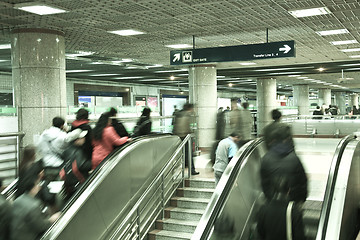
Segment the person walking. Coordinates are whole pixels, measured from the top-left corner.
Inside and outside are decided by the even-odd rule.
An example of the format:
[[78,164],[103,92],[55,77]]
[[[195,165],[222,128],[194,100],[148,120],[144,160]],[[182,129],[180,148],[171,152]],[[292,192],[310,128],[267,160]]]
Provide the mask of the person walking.
[[150,117],[151,110],[149,107],[145,107],[143,110],[141,115],[134,129],[132,137],[136,137],[150,134],[151,132],[152,123]]
[[216,152],[215,163],[213,167],[215,176],[215,185],[217,185],[220,179],[228,164],[233,157],[236,153],[238,149],[237,143],[240,139],[239,134],[234,132],[234,133],[230,134],[230,136],[220,141],[216,150]]

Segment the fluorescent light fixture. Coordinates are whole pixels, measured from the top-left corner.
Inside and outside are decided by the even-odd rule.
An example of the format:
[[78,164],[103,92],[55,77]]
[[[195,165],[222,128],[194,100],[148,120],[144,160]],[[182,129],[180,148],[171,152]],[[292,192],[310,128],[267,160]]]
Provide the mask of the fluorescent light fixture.
[[360,58],[360,55],[351,55],[353,56],[348,56],[351,58]]
[[280,72],[278,73],[266,73],[269,75],[288,75],[300,73],[302,72]]
[[122,77],[112,78],[115,79],[120,79],[118,80],[125,79],[140,79],[145,77],[137,76],[131,76],[129,77]]
[[11,44],[0,44],[0,49],[11,49]]
[[176,49],[180,49],[191,48],[192,46],[193,45],[185,44],[176,44],[172,45],[167,45],[165,46],[171,48]]
[[58,8],[49,6],[42,3],[22,3],[20,4],[16,4],[15,3],[14,8],[36,14],[41,15],[46,15],[62,13],[66,12],[68,11]]
[[141,67],[139,66],[127,66],[126,69],[141,69]]
[[146,32],[142,32],[137,30],[129,29],[125,29],[127,30],[123,30],[107,31],[110,33],[116,34],[118,35],[125,36],[140,35],[145,33]]
[[356,40],[346,40],[344,41],[336,41],[330,42],[331,44],[336,45],[342,45],[351,44],[355,44],[359,42]]
[[189,70],[187,69],[178,69],[176,70],[167,70],[155,71],[155,73],[166,73],[177,72],[181,72]]
[[177,74],[177,76],[188,76],[190,74],[187,73],[183,73],[185,74]]
[[66,73],[77,73],[86,72],[90,72],[94,70],[66,70]]
[[348,64],[338,65],[341,66],[359,66],[360,64],[360,63],[355,63],[353,64]]
[[253,71],[261,71],[259,72],[264,71],[278,71],[289,70],[301,68],[314,68],[312,67],[300,67],[296,68],[280,68],[266,69],[257,69]]
[[144,82],[151,81],[159,81],[168,80],[166,79],[141,79],[137,81],[141,81]]
[[320,15],[330,14],[332,12],[326,7],[321,7],[319,8],[315,8],[307,9],[297,10],[289,11],[289,13],[293,16],[297,18],[313,16]]
[[304,76],[302,77],[296,77],[299,79],[307,79],[309,77]]
[[352,71],[356,70],[356,71],[360,70],[360,68],[349,68],[351,69],[347,69],[347,71]]
[[287,77],[298,77],[302,75],[300,75],[290,75]]
[[350,32],[346,29],[337,29],[335,30],[331,30],[319,31],[315,32],[321,36],[334,35],[341,34],[345,34]]
[[0,62],[5,62],[10,60],[1,60],[0,58]]
[[164,65],[160,64],[157,64],[153,65],[145,66],[145,68],[152,68],[161,67]]
[[95,52],[90,52],[80,51],[76,53],[69,53],[64,55],[68,58],[74,58],[82,56],[87,56],[95,54],[93,53]]
[[216,77],[218,78],[225,78],[225,76],[223,76],[219,75],[219,76]]
[[340,51],[345,52],[355,52],[360,51],[360,48],[354,48],[352,49],[343,49]]
[[92,75],[89,75],[94,77],[109,76],[114,76],[123,75],[121,74],[96,74]]
[[238,64],[245,66],[252,65],[256,65],[256,63],[252,62],[243,62]]

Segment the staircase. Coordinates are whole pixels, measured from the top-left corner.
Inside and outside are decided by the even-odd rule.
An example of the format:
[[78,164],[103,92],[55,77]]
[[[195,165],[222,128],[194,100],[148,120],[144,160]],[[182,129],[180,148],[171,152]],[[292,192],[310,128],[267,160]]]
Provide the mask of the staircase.
[[155,226],[156,229],[148,233],[148,240],[189,240],[194,232],[198,223],[201,218],[210,199],[214,191],[215,185],[214,179],[202,179],[199,178],[195,179],[186,179],[185,184],[185,188],[178,188],[176,192],[176,196],[172,197],[170,201],[170,206],[165,209],[164,218],[156,221]]

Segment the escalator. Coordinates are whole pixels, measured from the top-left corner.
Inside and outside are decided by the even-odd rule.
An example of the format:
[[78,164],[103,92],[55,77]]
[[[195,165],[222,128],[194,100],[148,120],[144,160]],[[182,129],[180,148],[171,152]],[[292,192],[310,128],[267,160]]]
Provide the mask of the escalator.
[[[241,148],[229,164],[222,177],[202,218],[191,240],[202,240],[209,239],[213,240],[242,239],[258,239],[256,228],[256,215],[260,207],[265,201],[260,182],[260,169],[261,159],[267,151],[263,139],[256,139]],[[339,142],[334,152],[324,188],[324,195],[319,199],[308,199],[304,204],[304,220],[307,239],[325,240],[332,239],[354,239],[357,232],[358,218],[358,205],[360,198],[360,142],[353,136],[347,136]]]
[[[87,180],[68,202],[64,208],[60,217],[40,239],[64,239],[69,240],[74,239],[78,240],[85,239],[105,239],[117,229],[118,225],[132,208],[159,173],[172,157],[179,146],[181,142],[179,137],[168,134],[159,134],[139,138],[110,154],[94,172],[90,176]],[[16,182],[3,192],[10,198],[16,190]]]

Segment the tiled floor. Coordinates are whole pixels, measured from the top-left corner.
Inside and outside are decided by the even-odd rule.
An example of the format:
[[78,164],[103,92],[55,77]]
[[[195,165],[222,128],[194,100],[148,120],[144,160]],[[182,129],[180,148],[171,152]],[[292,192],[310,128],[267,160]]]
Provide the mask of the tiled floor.
[[[309,182],[309,199],[314,200],[322,200],[324,195],[328,174],[333,155],[337,145],[341,139],[325,139],[295,138],[295,149],[303,165],[308,176]],[[214,172],[212,168],[212,164],[210,160],[210,154],[206,152],[202,152],[199,156],[194,156],[194,162],[196,169],[201,174],[190,177],[193,178],[214,178]]]

